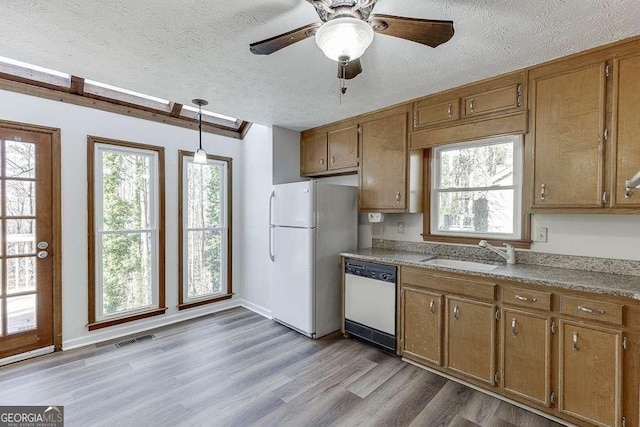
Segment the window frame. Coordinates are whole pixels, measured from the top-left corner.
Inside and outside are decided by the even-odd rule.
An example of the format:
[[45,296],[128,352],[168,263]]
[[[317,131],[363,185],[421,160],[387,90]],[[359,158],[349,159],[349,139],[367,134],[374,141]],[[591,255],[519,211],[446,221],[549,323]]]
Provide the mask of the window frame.
[[178,292],[179,300],[178,309],[183,310],[230,299],[233,297],[232,280],[232,182],[232,158],[208,154],[207,161],[226,164],[225,182],[223,183],[224,189],[223,214],[225,218],[224,223],[227,227],[218,227],[226,230],[225,248],[223,248],[223,257],[222,264],[225,269],[223,280],[226,284],[226,292],[205,295],[200,298],[187,299],[187,273],[186,269],[188,253],[186,247],[186,240],[188,236],[186,201],[188,193],[188,183],[185,166],[190,159],[192,160],[195,153],[191,151],[179,150],[178,155],[178,274]]
[[[162,314],[167,310],[165,296],[165,176],[164,147],[110,139],[92,136],[88,136],[87,142],[88,214],[88,256],[89,260],[88,295],[88,330],[93,330],[120,324]],[[155,178],[151,184],[155,197],[152,217],[155,221],[155,230],[153,239],[155,260],[152,268],[153,286],[152,292],[155,298],[150,306],[125,311],[115,314],[99,316],[101,310],[98,304],[102,302],[102,288],[98,286],[98,275],[101,271],[100,263],[101,255],[101,249],[98,245],[104,231],[98,229],[102,215],[102,205],[100,201],[102,197],[102,182],[101,177],[102,165],[97,162],[98,154],[102,151],[107,151],[104,147],[110,147],[109,151],[150,154],[155,160]],[[120,231],[120,233],[138,232],[143,234],[146,230]]]
[[[477,244],[481,238],[493,244],[509,243],[518,248],[530,248],[528,213],[525,208],[525,157],[526,143],[524,135],[518,134],[497,136],[436,146],[425,150],[424,227],[423,240],[437,242],[465,244]],[[438,197],[440,193],[436,187],[439,180],[439,168],[436,164],[442,151],[458,147],[475,147],[498,144],[507,142],[514,142],[514,182],[513,186],[495,187],[486,187],[486,189],[514,189],[514,234],[504,235],[496,233],[468,233],[440,231],[436,231],[438,210]],[[456,190],[463,191],[484,190],[485,186],[481,188],[461,188]],[[456,189],[447,189],[449,192]]]

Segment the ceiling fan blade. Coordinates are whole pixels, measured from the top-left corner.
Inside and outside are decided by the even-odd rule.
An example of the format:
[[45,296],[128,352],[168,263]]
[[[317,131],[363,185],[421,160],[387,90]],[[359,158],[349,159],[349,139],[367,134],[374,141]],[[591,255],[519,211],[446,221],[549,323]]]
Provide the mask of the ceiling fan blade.
[[319,27],[323,24],[319,23],[313,23],[280,35],[258,42],[250,44],[250,50],[253,54],[260,55],[268,55],[297,42],[305,39],[314,35]]
[[[343,78],[348,80],[354,78],[362,72],[361,60],[357,59],[350,61],[344,68],[341,64],[338,64],[338,78]],[[345,69],[343,73],[343,68]]]
[[453,21],[447,21],[419,19],[376,14],[370,17],[369,22],[374,30],[378,33],[405,39],[433,47],[436,47],[450,40],[454,34]]

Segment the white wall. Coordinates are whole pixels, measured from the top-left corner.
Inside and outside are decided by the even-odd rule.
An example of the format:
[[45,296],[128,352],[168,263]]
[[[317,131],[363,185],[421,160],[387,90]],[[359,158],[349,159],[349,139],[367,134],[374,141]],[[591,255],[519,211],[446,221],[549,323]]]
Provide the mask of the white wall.
[[252,132],[246,136],[243,142],[243,160],[244,164],[243,175],[243,250],[242,254],[243,268],[243,299],[255,310],[269,316],[271,304],[271,278],[272,264],[268,254],[269,210],[269,197],[272,191],[273,159],[273,134],[271,128],[262,126],[256,129],[252,128]]
[[[548,243],[532,243],[531,250],[535,252],[622,259],[631,260],[640,260],[640,215],[550,215],[537,214],[532,216],[532,237],[538,227],[548,227]],[[391,214],[385,216],[385,222],[380,225],[376,224],[372,226],[373,238],[379,238],[381,234],[385,239],[417,242],[421,242],[423,214]],[[397,234],[397,222],[405,222],[405,234]]]
[[[62,276],[63,332],[64,347],[69,348],[115,337],[212,311],[234,304],[230,302],[178,312],[177,261],[177,158],[179,149],[195,150],[199,135],[196,131],[44,99],[4,91],[0,91],[0,119],[61,128],[62,172]],[[164,315],[90,332],[85,328],[88,320],[87,305],[88,286],[87,243],[87,190],[86,157],[87,135],[165,146],[166,186],[166,302],[168,309]],[[203,134],[203,146],[207,152],[233,158],[233,193],[241,193],[243,172],[242,159],[242,141],[210,134]],[[242,197],[234,197],[233,202],[234,237],[233,242],[233,283],[235,292],[241,291],[242,233]],[[255,134],[264,133],[267,128],[255,125],[249,130],[248,140]]]

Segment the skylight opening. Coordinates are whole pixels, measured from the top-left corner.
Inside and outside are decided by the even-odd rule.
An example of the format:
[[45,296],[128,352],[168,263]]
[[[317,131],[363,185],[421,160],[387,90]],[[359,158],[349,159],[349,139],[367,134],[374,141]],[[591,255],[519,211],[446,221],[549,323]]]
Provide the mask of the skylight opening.
[[129,90],[104,83],[87,79],[85,79],[85,86],[90,85],[98,87],[112,91],[118,92],[159,103],[169,105],[170,101],[168,100],[152,96]]
[[4,57],[0,56],[0,62],[7,64],[14,65],[19,67],[28,69],[43,73],[68,79],[70,79],[70,74],[65,73],[43,67],[38,66],[24,62]]
[[67,88],[70,86],[71,78],[70,74],[64,73],[13,59],[0,56],[0,73],[2,73],[22,79],[31,80],[49,85]]
[[[238,119],[233,117],[228,116],[213,112],[205,110],[202,110],[202,112],[203,116],[210,116],[219,119],[235,123],[238,122]],[[197,108],[184,105],[182,108],[187,111],[193,112],[194,114],[198,113],[199,110]],[[202,119],[207,119],[203,117],[204,118]]]

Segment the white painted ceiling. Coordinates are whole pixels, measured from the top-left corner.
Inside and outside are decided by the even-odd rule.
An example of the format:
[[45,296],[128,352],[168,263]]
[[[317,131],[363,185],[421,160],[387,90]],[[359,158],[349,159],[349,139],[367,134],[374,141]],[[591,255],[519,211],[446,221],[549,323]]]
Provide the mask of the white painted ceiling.
[[253,122],[300,130],[327,123],[607,43],[640,34],[640,7],[637,0],[379,0],[373,12],[420,18],[453,20],[456,33],[451,41],[435,49],[392,37],[378,35],[362,59],[364,73],[348,83],[348,91],[340,103],[336,64],[326,59],[312,37],[268,56],[254,56],[248,51],[249,44],[320,20],[312,5],[301,0],[0,0],[0,55],[187,104],[195,97],[209,99],[211,110]]

